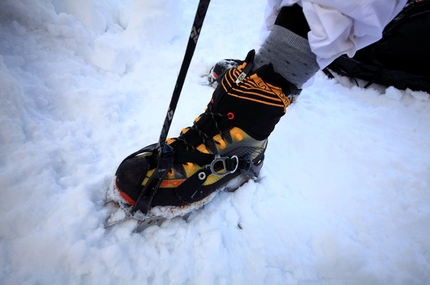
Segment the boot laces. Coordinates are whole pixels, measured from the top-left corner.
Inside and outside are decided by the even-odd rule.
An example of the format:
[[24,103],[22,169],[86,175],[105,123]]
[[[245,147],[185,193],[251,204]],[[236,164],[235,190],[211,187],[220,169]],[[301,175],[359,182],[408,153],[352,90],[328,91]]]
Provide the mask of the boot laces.
[[184,142],[186,147],[186,151],[198,151],[195,146],[190,143],[186,141],[185,131],[192,131],[196,132],[201,139],[203,144],[207,147],[207,149],[216,154],[216,149],[215,144],[220,144],[220,142],[209,136],[199,127],[198,122],[204,117],[209,116],[222,140],[230,142],[232,141],[229,131],[223,131],[219,125],[219,119],[226,119],[230,120],[234,117],[233,113],[224,114],[216,112],[214,112],[209,108],[197,118],[192,126],[185,129],[181,133],[178,139]]

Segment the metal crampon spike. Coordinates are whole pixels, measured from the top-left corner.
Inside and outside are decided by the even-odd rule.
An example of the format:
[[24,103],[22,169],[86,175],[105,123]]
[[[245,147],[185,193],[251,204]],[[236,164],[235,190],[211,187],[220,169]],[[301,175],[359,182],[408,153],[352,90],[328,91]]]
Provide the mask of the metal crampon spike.
[[124,210],[119,204],[113,201],[110,201],[109,204],[110,204],[115,208],[111,215],[106,219],[104,226],[105,228],[110,227],[114,225],[122,222],[131,218],[131,215]]
[[153,225],[155,225],[160,226],[166,219],[167,218],[159,217],[156,217],[152,218],[147,218],[144,220],[142,220],[138,221],[138,223],[136,227],[133,231],[133,233],[139,233],[143,231],[147,228]]
[[137,222],[137,226],[133,231],[133,233],[139,233],[141,232],[150,226],[155,225],[159,226],[167,219],[163,217],[153,217],[145,216],[139,212],[138,214],[132,215],[129,210],[129,209],[123,206],[119,203],[113,200],[109,200],[111,201],[107,201],[105,205],[108,205],[113,208],[113,212],[106,220],[103,227],[107,228],[129,220],[133,220]]

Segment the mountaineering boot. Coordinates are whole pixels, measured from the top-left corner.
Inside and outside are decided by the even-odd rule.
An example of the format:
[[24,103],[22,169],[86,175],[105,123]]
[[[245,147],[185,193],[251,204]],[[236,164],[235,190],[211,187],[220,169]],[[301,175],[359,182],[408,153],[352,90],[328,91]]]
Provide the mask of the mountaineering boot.
[[[298,89],[274,71],[271,63],[252,71],[255,52],[251,51],[245,60],[236,67],[228,70],[215,90],[205,112],[195,119],[193,126],[184,128],[178,137],[167,139],[166,145],[170,150],[171,161],[165,174],[150,198],[148,210],[139,209],[143,214],[156,215],[170,218],[176,216],[185,214],[205,204],[220,190],[234,190],[251,178],[257,178],[263,162],[269,136],[280,119],[285,113],[291,97]],[[149,191],[146,187],[157,168],[157,145],[153,144],[142,149],[126,158],[120,165],[116,173],[115,188],[120,195],[123,203],[132,207],[139,204],[138,200],[149,196],[141,191]]]

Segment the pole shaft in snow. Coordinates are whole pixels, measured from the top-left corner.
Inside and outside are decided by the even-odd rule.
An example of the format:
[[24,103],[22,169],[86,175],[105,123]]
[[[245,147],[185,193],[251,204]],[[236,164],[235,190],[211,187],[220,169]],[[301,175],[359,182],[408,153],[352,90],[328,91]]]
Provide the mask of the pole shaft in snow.
[[133,213],[139,210],[144,214],[147,214],[153,198],[156,193],[161,182],[173,163],[173,151],[171,147],[165,143],[169,131],[180,95],[186,76],[190,64],[196,47],[205,16],[209,6],[210,0],[200,0],[198,6],[192,27],[190,35],[184,57],[173,92],[169,106],[161,132],[158,144],[158,156],[157,167],[149,179],[132,209]]

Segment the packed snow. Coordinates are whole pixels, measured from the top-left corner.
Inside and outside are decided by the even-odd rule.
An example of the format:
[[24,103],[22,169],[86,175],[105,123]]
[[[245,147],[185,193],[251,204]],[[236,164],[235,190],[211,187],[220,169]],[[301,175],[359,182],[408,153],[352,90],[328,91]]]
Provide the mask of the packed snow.
[[[102,225],[110,212],[104,205],[104,195],[120,162],[129,154],[142,147],[157,141],[183,57],[198,1],[182,0],[1,0],[0,8],[0,284],[291,284],[308,285],[343,284],[430,284],[430,103],[428,93],[375,86],[365,89],[346,79],[331,80],[319,72],[314,81],[289,108],[271,136],[265,162],[259,180],[249,182],[233,193],[220,193],[208,204],[185,220],[178,218],[148,228],[140,233],[133,233],[134,222],[129,222],[107,229]],[[256,0],[238,1],[212,0],[170,131],[170,136],[175,136],[203,111],[211,96],[212,88],[201,85],[203,75],[218,60],[226,58],[243,59],[250,49],[259,49],[266,1]]]

